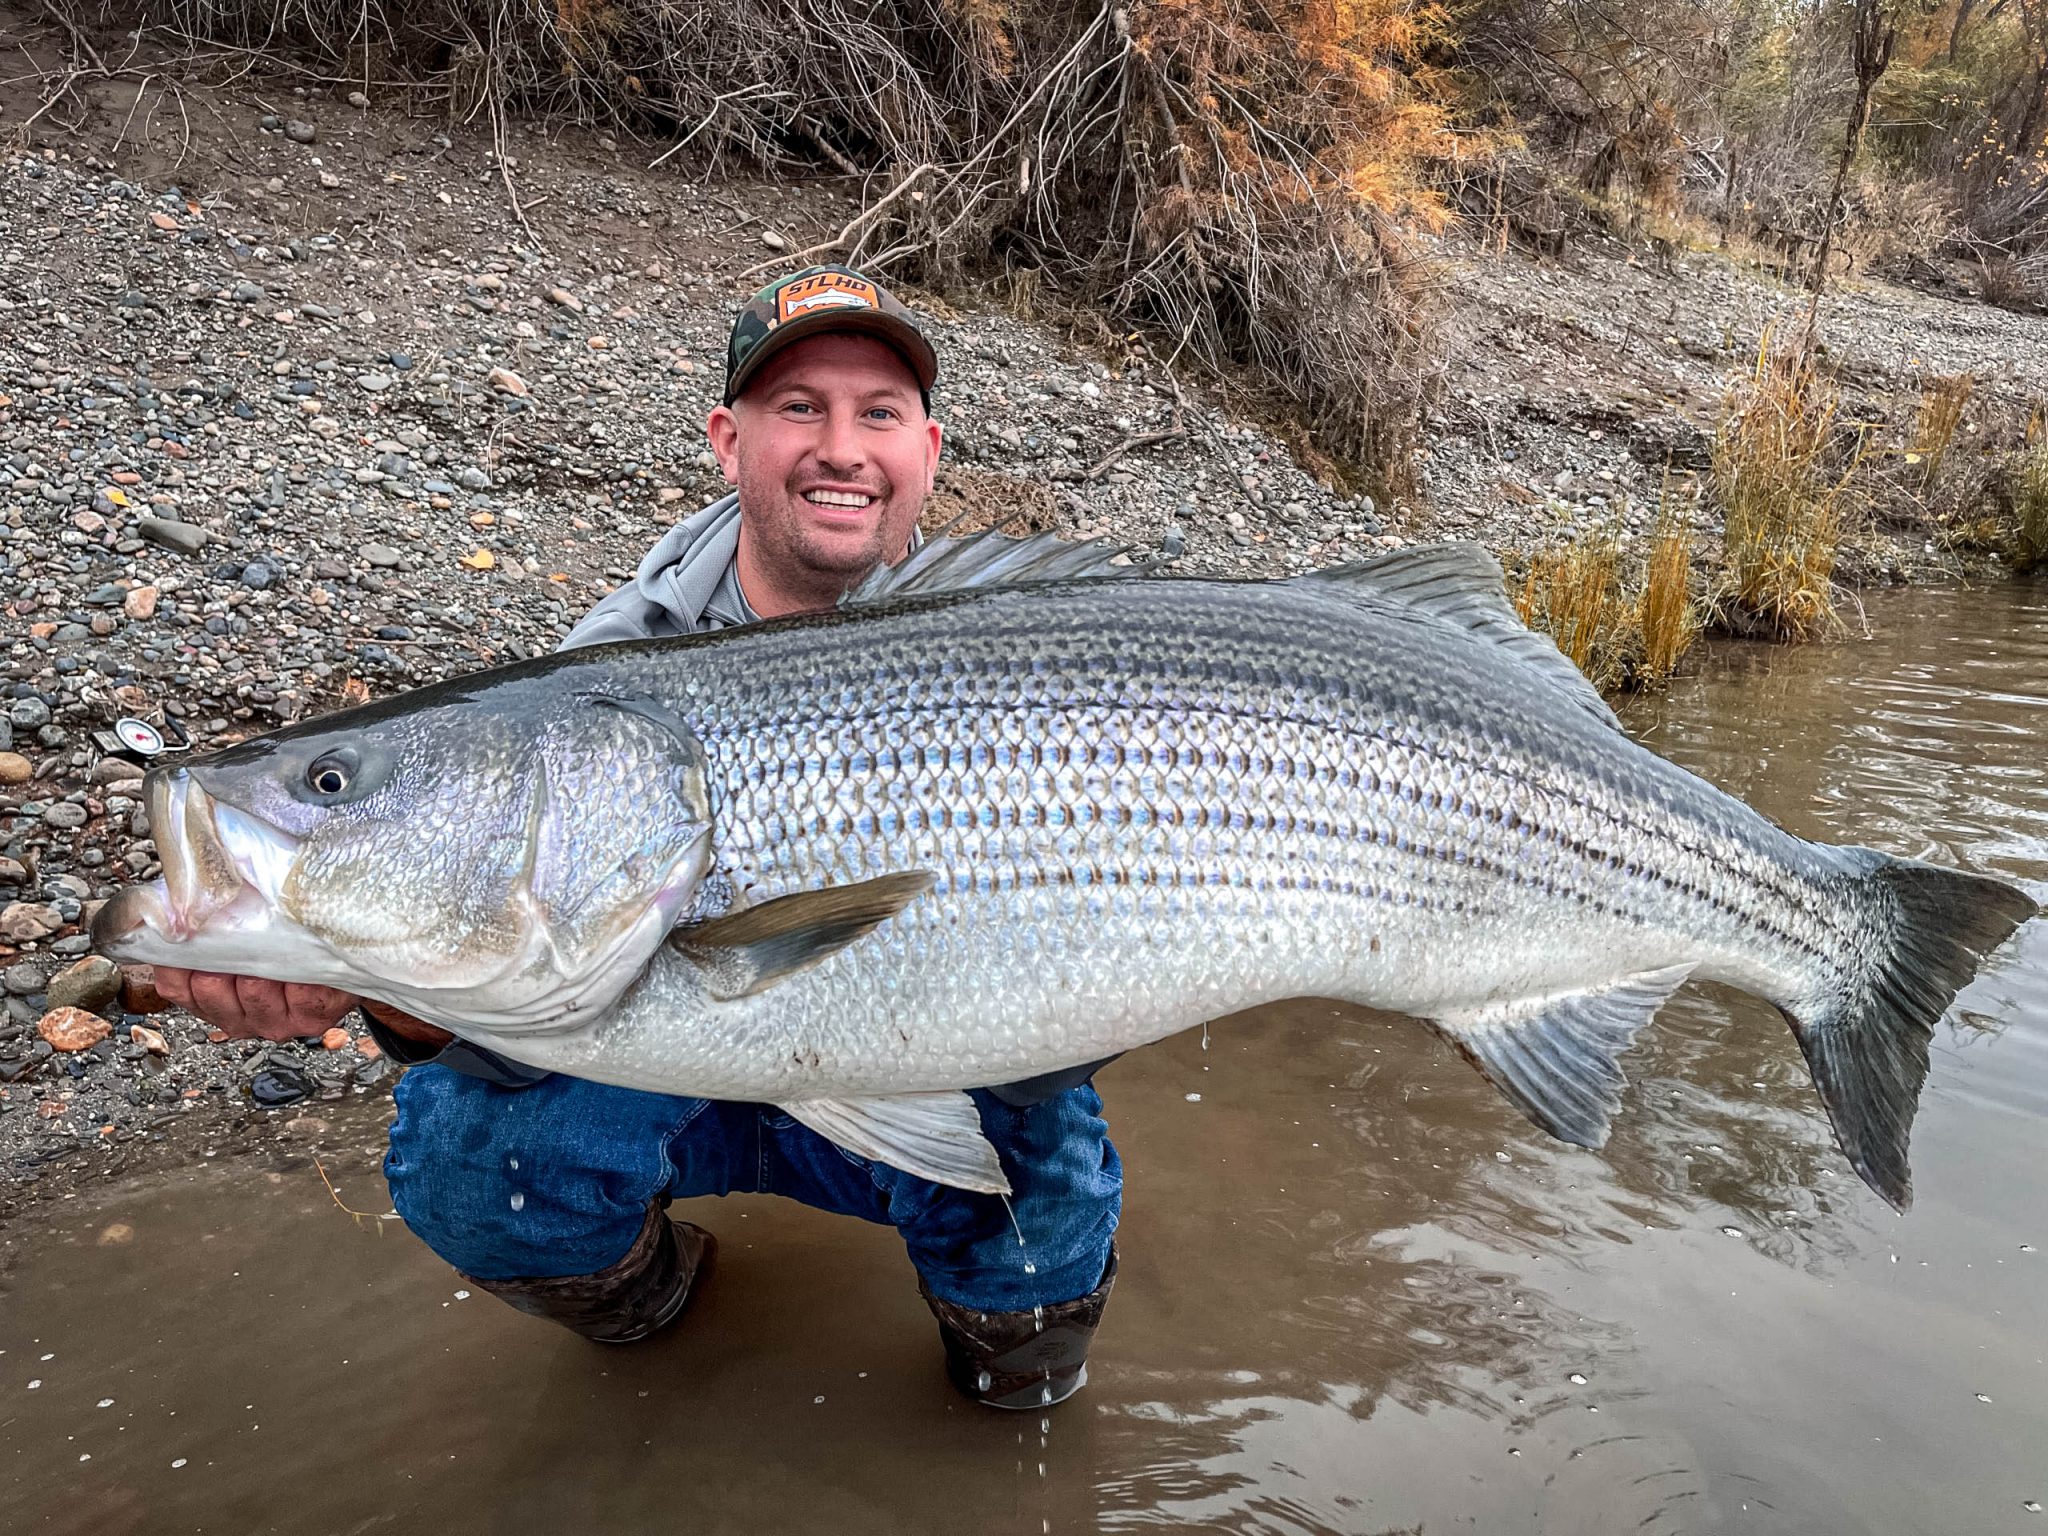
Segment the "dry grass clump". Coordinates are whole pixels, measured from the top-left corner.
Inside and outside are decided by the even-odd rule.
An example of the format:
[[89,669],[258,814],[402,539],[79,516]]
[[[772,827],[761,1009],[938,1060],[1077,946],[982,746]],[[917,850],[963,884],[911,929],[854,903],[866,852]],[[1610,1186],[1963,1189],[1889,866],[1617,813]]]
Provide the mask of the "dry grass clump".
[[2048,406],[2035,412],[2028,424],[2026,445],[2015,457],[2013,480],[2014,532],[2012,543],[2012,565],[2023,572],[2048,564]]
[[1716,597],[1717,621],[1739,633],[1799,640],[1827,630],[1836,623],[1830,591],[1836,553],[1842,535],[1844,498],[1851,471],[1837,472],[1829,449],[1838,397],[1819,373],[1809,348],[1775,351],[1767,332],[1752,374],[1729,393],[1713,453],[1713,485],[1724,519],[1724,578]]
[[1637,606],[1636,627],[1640,636],[1640,653],[1634,672],[1634,681],[1644,688],[1659,688],[1671,678],[1703,627],[1701,608],[1692,591],[1691,571],[1693,554],[1691,534],[1694,496],[1666,485],[1652,536],[1642,590]]
[[1533,554],[1514,604],[1525,626],[1551,636],[1561,652],[1603,692],[1624,682],[1631,645],[1631,608],[1622,581],[1622,539],[1613,528],[1594,528],[1562,545]]
[[863,210],[832,237],[774,264],[835,259],[932,286],[994,278],[1009,292],[1101,307],[1156,332],[1174,359],[1198,358],[1223,379],[1263,383],[1301,414],[1327,452],[1405,490],[1427,355],[1422,289],[1401,230],[1448,217],[1433,187],[1436,167],[1481,151],[1484,137],[1450,132],[1447,85],[1421,62],[1444,28],[1444,12],[1429,0],[1279,0],[1249,8],[1218,0],[438,0],[383,9],[373,0],[157,0],[188,32],[324,55],[342,79],[380,73],[446,85],[448,111],[463,118],[513,107],[609,120],[665,138],[701,161],[864,178]]
[[1667,684],[1701,630],[1700,606],[1692,591],[1691,496],[1667,487],[1643,563],[1633,563],[1617,526],[1595,528],[1530,557],[1514,605],[1526,626],[1550,635],[1561,650],[1599,689],[1657,689]]
[[1974,374],[1964,374],[1934,376],[1924,383],[1914,426],[1907,450],[1907,462],[1920,468],[1918,478],[1924,490],[1937,481],[1950,447],[1961,424],[1976,383]]

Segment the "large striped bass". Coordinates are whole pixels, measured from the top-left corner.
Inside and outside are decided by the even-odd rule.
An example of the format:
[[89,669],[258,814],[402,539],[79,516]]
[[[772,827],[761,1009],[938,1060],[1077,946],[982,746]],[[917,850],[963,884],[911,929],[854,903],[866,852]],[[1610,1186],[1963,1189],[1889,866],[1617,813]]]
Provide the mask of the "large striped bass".
[[1314,994],[1428,1020],[1540,1127],[1584,1147],[1603,1144],[1623,1081],[1617,1060],[1666,998],[1690,977],[1725,982],[1770,1000],[1792,1024],[1844,1153],[1873,1190],[1901,1208],[1911,1195],[1906,1147],[1935,1022],[1978,965],[2036,906],[2006,883],[1870,850],[1804,841],[1633,741],[1568,661],[1514,618],[1495,562],[1474,546],[1444,545],[1273,583],[1102,576],[1086,547],[989,539],[931,546],[830,614],[684,638],[594,647],[461,678],[297,725],[148,778],[145,797],[165,878],[119,892],[94,925],[110,956],[340,986],[400,1007],[524,1063],[634,1088],[774,1104],[855,1152],[945,1183],[994,1192],[1008,1183],[964,1090],[1087,1063],[1254,1004]]

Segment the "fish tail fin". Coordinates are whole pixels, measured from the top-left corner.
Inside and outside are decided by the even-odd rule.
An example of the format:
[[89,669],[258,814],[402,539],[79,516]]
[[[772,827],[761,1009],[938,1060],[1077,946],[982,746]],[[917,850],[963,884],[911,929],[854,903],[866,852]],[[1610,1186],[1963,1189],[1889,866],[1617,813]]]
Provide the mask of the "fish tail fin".
[[1859,848],[1840,848],[1851,884],[1853,909],[1863,914],[1854,951],[1836,988],[1800,1005],[1782,1005],[1806,1058],[1838,1140],[1860,1177],[1895,1209],[1905,1210],[1911,1201],[1908,1143],[1935,1024],[1987,955],[2039,909],[2026,894],[2003,881]]

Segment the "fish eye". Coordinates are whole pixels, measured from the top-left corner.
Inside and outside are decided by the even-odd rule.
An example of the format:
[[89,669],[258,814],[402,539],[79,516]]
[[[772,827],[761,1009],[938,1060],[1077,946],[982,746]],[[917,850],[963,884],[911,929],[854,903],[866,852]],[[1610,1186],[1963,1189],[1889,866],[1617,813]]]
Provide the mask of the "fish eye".
[[353,779],[357,765],[355,752],[346,748],[328,752],[314,761],[307,769],[305,781],[309,788],[318,795],[329,798],[341,795],[348,789]]

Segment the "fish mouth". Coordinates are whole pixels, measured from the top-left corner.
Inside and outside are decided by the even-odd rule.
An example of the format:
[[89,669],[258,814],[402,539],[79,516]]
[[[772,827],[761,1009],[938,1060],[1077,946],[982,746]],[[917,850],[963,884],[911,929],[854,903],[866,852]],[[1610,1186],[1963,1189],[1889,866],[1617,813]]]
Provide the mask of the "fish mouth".
[[215,800],[186,769],[157,769],[146,775],[143,796],[163,875],[157,881],[123,888],[100,909],[91,928],[95,948],[115,959],[143,958],[138,949],[185,944],[203,935],[267,921],[298,842],[268,824]]

